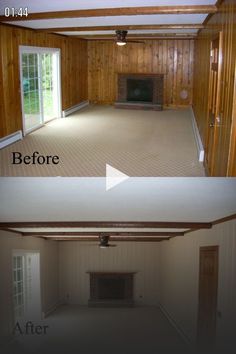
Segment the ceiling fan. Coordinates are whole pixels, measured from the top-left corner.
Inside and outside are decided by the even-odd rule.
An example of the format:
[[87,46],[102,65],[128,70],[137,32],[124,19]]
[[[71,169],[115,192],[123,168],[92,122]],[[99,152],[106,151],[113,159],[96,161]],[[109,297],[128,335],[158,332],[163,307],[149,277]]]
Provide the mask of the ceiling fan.
[[116,44],[120,46],[123,46],[127,44],[128,43],[145,43],[140,41],[127,40],[126,37],[128,33],[128,31],[126,30],[116,30]]
[[105,234],[100,234],[99,237],[99,247],[102,248],[112,247],[116,247],[116,245],[113,245],[109,244],[109,235]]

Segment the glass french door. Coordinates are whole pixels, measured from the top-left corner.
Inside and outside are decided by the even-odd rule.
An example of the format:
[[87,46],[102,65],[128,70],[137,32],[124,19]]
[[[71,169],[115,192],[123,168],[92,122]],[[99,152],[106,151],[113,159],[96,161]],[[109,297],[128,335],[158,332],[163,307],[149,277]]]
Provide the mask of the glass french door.
[[21,321],[27,318],[31,320],[34,318],[39,318],[41,315],[41,306],[40,271],[39,252],[34,253],[21,251],[16,251],[13,255],[13,296],[14,322]]
[[59,50],[33,47],[20,47],[21,80],[22,100],[23,126],[24,134],[25,134],[39,127],[50,120],[61,116],[60,101],[60,97],[59,76],[60,72],[59,67]]
[[14,312],[14,318],[17,319],[23,317],[23,316],[25,312],[25,295],[24,274],[24,257],[20,255],[18,255],[13,257],[13,292]]

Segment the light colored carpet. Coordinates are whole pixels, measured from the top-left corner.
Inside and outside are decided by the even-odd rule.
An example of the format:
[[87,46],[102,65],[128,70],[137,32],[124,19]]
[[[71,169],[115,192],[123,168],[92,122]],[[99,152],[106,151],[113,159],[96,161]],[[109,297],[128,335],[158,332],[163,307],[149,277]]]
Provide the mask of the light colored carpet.
[[[132,177],[179,176],[205,176],[203,165],[198,160],[197,151],[192,128],[190,109],[175,110],[153,111],[130,110],[116,109],[110,106],[92,106],[66,118],[52,121],[40,129],[28,135],[24,139],[0,151],[1,176],[105,176],[105,168],[107,163]],[[60,159],[60,165],[11,165],[12,151],[18,151],[25,155],[31,155],[35,150],[44,155],[58,155]]]
[[189,349],[183,340],[157,307],[127,308],[91,308],[75,306],[63,306],[46,319],[43,323],[49,326],[48,335],[34,336],[20,336],[12,343],[7,345],[2,349],[1,353],[8,354],[20,354],[24,353],[45,354],[51,353],[64,354],[143,354],[190,354]]

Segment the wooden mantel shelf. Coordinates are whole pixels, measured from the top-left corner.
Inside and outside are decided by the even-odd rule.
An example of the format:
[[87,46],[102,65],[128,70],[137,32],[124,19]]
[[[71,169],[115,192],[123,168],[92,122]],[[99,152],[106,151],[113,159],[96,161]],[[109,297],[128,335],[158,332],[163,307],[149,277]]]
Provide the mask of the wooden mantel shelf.
[[106,275],[106,274],[113,275],[126,274],[124,275],[128,274],[126,275],[131,274],[136,274],[137,272],[138,271],[132,272],[123,272],[125,271],[119,272],[102,272],[92,271],[88,271],[85,273],[91,274]]

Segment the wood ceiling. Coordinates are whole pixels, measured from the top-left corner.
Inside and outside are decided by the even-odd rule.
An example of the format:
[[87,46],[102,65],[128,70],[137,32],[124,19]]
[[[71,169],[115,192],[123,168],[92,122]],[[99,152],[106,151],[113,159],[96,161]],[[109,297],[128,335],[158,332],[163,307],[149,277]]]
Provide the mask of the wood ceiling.
[[[217,8],[222,1],[218,1],[210,0],[206,1],[196,0],[170,0],[167,7],[166,2],[162,1],[145,0],[145,6],[139,6],[142,2],[138,0],[133,1],[127,0],[124,8],[124,2],[118,0],[110,3],[93,0],[85,5],[81,2],[77,2],[77,9],[74,2],[69,1],[60,8],[60,11],[55,11],[56,4],[61,5],[57,0],[54,1],[54,11],[49,11],[51,8],[42,1],[42,5],[34,6],[31,0],[27,1],[29,12],[28,17],[4,17],[4,8],[1,8],[0,22],[7,24],[19,26],[50,33],[55,33],[68,36],[75,36],[83,39],[92,40],[98,39],[107,40],[114,40],[115,29],[128,30],[128,39],[136,38],[140,39],[173,38],[195,38],[211,15],[217,12]],[[16,0],[8,1],[11,6],[18,5]],[[110,7],[100,8],[105,5]],[[154,2],[157,6],[153,6]]]

